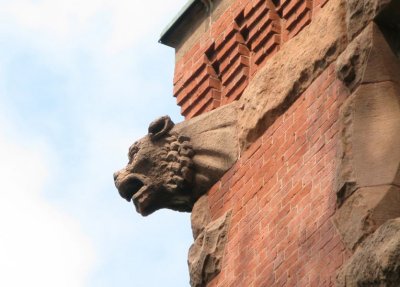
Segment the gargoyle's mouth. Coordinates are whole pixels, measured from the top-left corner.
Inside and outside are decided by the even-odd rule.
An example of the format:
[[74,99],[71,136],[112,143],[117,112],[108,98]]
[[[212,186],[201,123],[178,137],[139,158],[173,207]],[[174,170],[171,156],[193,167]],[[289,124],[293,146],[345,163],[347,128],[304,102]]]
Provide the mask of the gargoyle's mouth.
[[137,196],[143,193],[147,189],[147,185],[145,184],[145,180],[142,176],[134,174],[130,174],[121,179],[121,181],[118,177],[115,181],[115,184],[121,196],[122,197],[128,201],[134,200]]

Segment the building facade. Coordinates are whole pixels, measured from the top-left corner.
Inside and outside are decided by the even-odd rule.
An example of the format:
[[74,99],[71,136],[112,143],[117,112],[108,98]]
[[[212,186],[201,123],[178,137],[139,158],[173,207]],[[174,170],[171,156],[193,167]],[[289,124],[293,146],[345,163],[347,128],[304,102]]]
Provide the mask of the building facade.
[[[186,201],[187,209],[192,210],[192,226],[194,238],[188,260],[192,286],[224,287],[229,286],[257,287],[280,286],[400,286],[400,175],[400,1],[381,0],[205,0],[189,2],[161,36],[160,42],[175,48],[176,54],[174,96],[186,120],[170,131],[189,135],[194,150],[191,180],[174,182],[176,187],[205,182],[203,190],[193,188],[191,199]],[[177,205],[169,204],[168,208],[184,210]],[[211,145],[202,149],[208,138]]]

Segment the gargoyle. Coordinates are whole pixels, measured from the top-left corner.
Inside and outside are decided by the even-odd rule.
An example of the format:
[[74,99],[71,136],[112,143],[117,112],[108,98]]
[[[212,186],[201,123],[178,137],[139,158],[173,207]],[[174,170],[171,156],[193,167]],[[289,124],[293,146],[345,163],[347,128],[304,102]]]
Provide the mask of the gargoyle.
[[125,199],[133,202],[137,211],[144,216],[148,215],[159,209],[164,208],[180,211],[191,211],[194,203],[201,195],[205,194],[208,190],[237,160],[239,151],[237,136],[236,105],[232,104],[175,125],[168,116],[161,117],[150,124],[147,135],[133,144],[130,148],[128,155],[129,161],[126,167],[114,174],[114,181],[120,195]]

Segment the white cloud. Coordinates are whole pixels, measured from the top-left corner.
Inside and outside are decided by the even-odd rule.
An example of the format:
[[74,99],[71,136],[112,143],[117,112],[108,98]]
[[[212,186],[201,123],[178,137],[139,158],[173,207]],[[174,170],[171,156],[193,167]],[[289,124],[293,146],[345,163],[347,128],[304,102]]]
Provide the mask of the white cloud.
[[66,286],[85,286],[88,274],[91,268],[94,258],[94,254],[90,242],[82,232],[78,223],[54,206],[45,201],[41,193],[51,172],[50,162],[40,146],[25,147],[13,141],[6,141],[3,132],[0,128],[0,156],[1,160],[0,167],[0,225],[1,229],[0,244],[0,269],[2,274],[0,278],[0,286]]

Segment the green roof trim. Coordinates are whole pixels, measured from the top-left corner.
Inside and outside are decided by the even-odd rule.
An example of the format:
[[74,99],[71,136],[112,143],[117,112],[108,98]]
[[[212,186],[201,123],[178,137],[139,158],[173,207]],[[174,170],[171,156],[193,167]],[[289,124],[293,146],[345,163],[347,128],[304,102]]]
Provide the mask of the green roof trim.
[[180,42],[184,37],[193,25],[193,24],[198,22],[199,18],[202,18],[205,14],[205,7],[203,3],[199,0],[189,0],[181,10],[167,26],[163,31],[160,36],[159,43],[175,48]]

